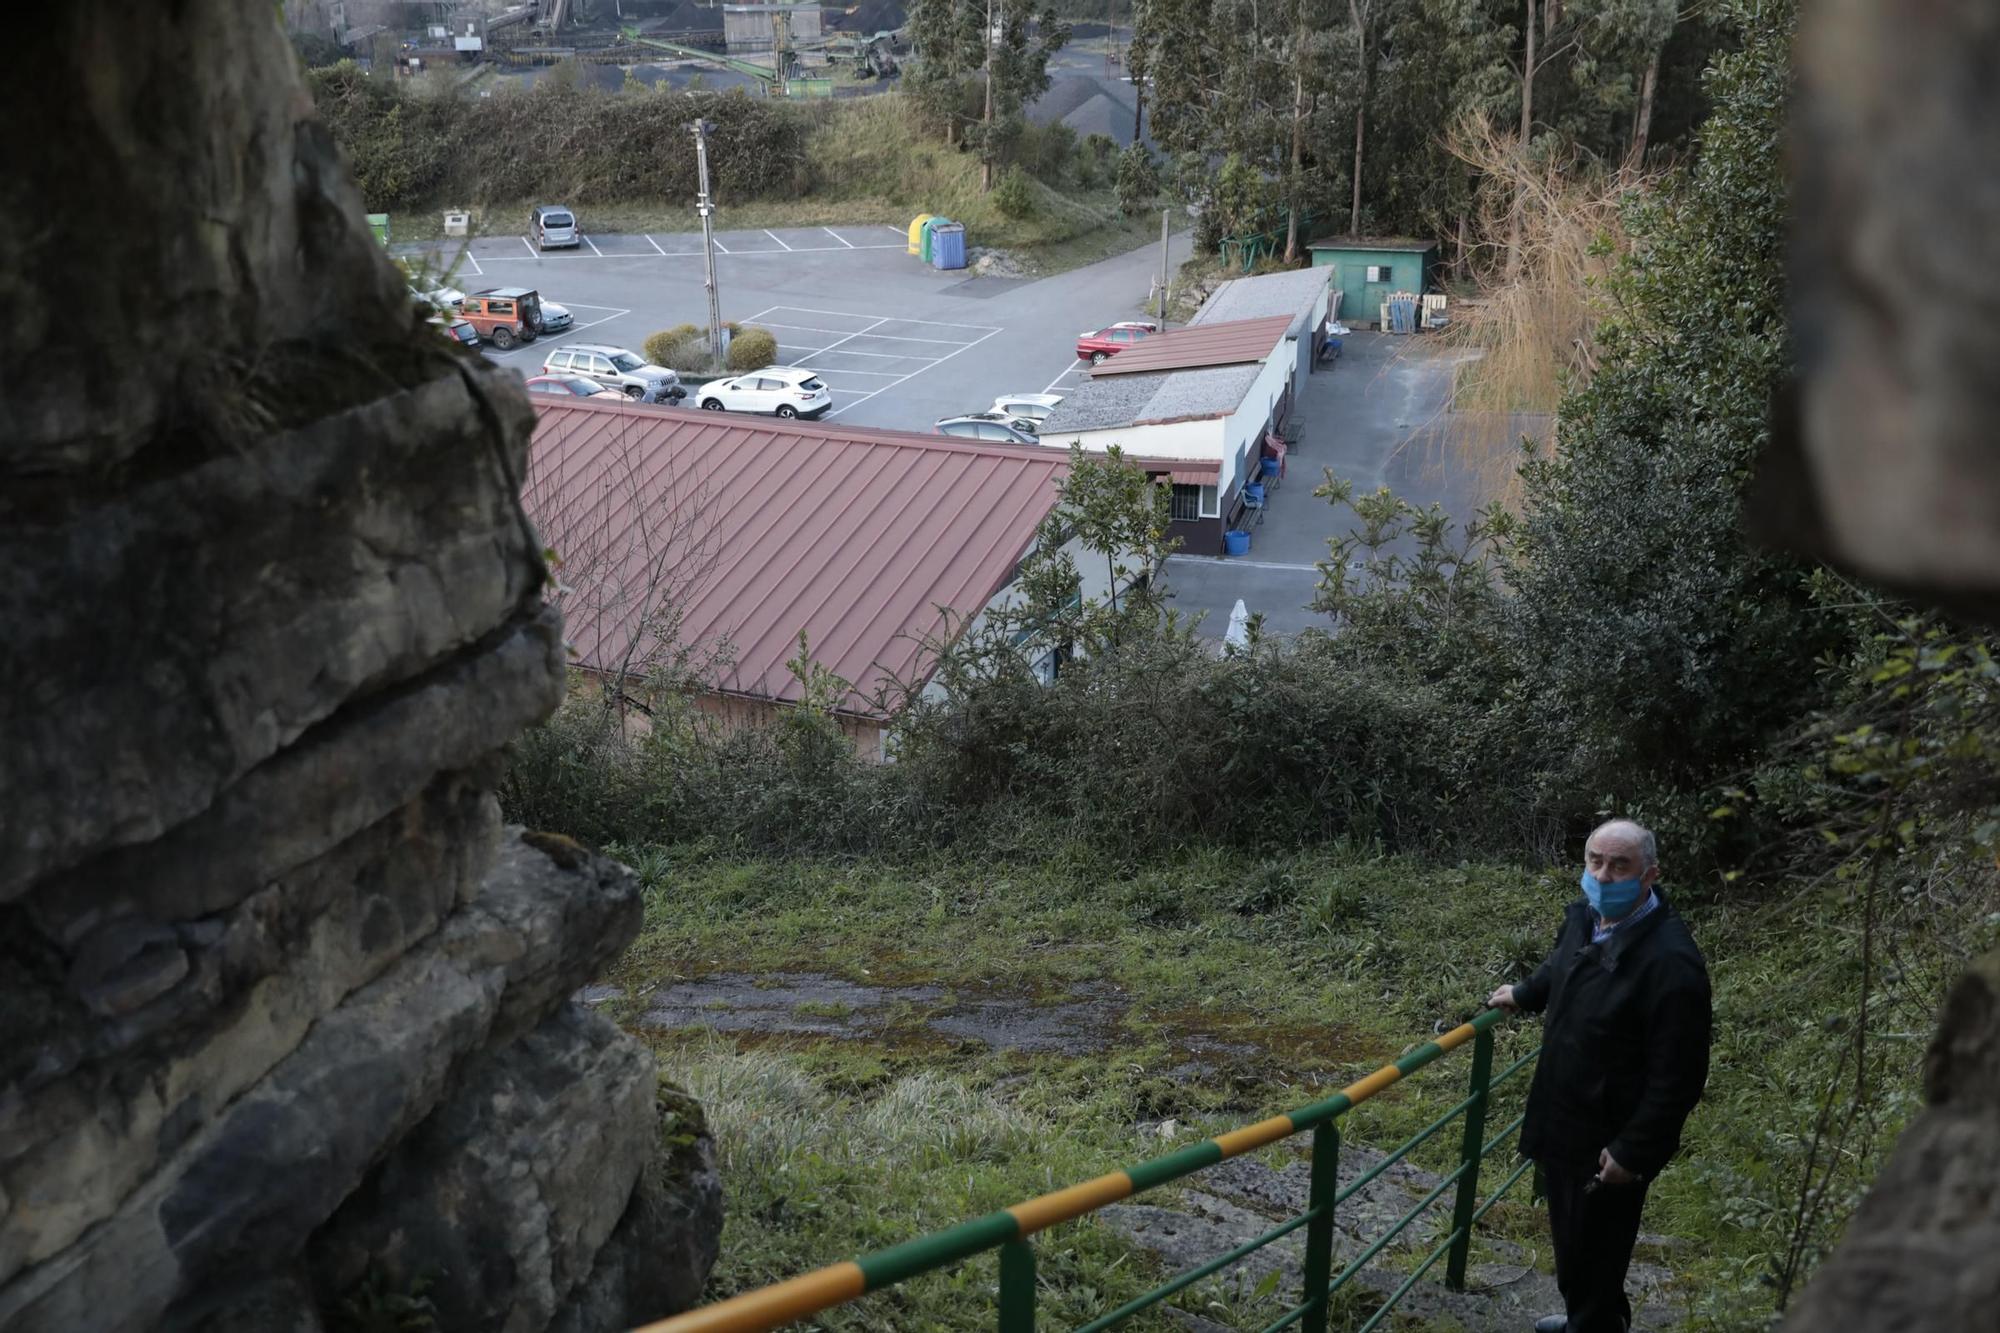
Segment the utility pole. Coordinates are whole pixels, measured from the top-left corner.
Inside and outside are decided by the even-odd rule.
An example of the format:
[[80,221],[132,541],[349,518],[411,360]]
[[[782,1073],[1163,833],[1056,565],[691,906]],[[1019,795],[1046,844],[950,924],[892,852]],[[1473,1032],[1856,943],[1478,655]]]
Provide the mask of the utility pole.
[[1170,296],[1170,288],[1168,248],[1170,208],[1163,208],[1162,213],[1160,302],[1159,313],[1160,331],[1166,332],[1167,313]]
[[991,191],[993,182],[993,167],[991,138],[994,109],[993,82],[993,65],[996,43],[993,15],[993,0],[987,0],[986,13],[986,31],[984,133],[981,142],[981,194]]
[[704,119],[698,119],[692,126],[696,144],[699,186],[697,208],[702,226],[706,275],[705,283],[709,309],[709,336],[711,357],[718,374],[724,366],[723,334],[715,267],[712,219],[714,207],[711,201],[706,141],[706,135],[713,125]]

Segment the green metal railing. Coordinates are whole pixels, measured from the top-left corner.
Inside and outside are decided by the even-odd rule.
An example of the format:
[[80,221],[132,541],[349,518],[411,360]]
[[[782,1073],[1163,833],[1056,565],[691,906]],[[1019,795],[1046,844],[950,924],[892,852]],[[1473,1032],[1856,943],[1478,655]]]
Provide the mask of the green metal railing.
[[[1327,1333],[1331,1297],[1449,1191],[1453,1193],[1451,1229],[1354,1333],[1372,1333],[1425,1274],[1444,1258],[1447,1286],[1462,1291],[1472,1236],[1479,1222],[1532,1165],[1522,1161],[1482,1203],[1479,1197],[1480,1163],[1520,1128],[1521,1115],[1488,1138],[1485,1125],[1493,1091],[1538,1056],[1537,1047],[1493,1075],[1493,1031],[1504,1013],[1489,1009],[1328,1098],[1114,1173],[1008,1207],[961,1225],[646,1326],[635,1333],[750,1333],[779,1326],[992,1249],[999,1250],[998,1327],[1001,1333],[1032,1333],[1036,1317],[1035,1256],[1028,1238],[1036,1232],[1302,1132],[1312,1131],[1311,1168],[1306,1212],[1073,1330],[1077,1333],[1100,1333],[1304,1227],[1303,1300],[1264,1328],[1263,1333],[1297,1327],[1307,1333]],[[1473,1044],[1468,1095],[1343,1188],[1338,1184],[1339,1118],[1350,1109],[1469,1041]],[[1333,1274],[1334,1223],[1338,1207],[1454,1122],[1462,1120],[1458,1165],[1342,1269]]]

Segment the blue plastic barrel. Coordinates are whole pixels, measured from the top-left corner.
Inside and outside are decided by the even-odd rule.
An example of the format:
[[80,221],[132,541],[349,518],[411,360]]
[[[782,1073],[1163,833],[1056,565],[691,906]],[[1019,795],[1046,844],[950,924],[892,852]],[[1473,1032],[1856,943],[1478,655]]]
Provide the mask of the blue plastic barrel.
[[937,270],[958,270],[966,267],[966,247],[963,224],[948,223],[935,229],[932,238],[932,263]]
[[1250,549],[1250,533],[1245,530],[1228,530],[1224,532],[1225,554],[1229,556],[1240,556],[1247,555]]
[[1263,504],[1265,497],[1265,487],[1259,482],[1255,482],[1245,485],[1245,498],[1252,505]]
[[1266,479],[1276,478],[1280,470],[1280,462],[1276,457],[1266,456],[1260,459],[1262,476]]

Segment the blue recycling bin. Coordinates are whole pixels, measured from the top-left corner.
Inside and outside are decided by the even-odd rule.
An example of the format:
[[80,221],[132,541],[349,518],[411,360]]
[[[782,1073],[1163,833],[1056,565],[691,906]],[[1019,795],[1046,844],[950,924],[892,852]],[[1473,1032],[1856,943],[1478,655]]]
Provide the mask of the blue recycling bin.
[[947,223],[936,228],[932,234],[931,251],[933,266],[939,270],[958,270],[966,267],[966,247],[963,224]]
[[1231,529],[1224,532],[1225,554],[1229,556],[1243,556],[1249,553],[1251,536],[1247,530]]

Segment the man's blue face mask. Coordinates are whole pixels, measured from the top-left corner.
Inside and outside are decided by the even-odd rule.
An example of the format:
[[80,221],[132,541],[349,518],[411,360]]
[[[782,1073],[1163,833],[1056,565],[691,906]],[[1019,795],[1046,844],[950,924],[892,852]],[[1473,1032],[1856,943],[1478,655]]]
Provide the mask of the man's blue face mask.
[[1637,906],[1645,894],[1645,887],[1641,878],[1635,877],[1603,884],[1593,875],[1587,871],[1581,875],[1581,887],[1591,907],[1605,920],[1620,920]]

